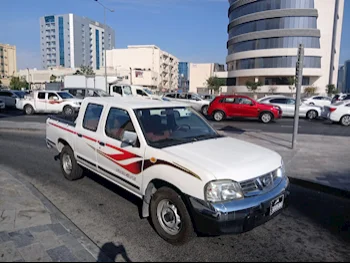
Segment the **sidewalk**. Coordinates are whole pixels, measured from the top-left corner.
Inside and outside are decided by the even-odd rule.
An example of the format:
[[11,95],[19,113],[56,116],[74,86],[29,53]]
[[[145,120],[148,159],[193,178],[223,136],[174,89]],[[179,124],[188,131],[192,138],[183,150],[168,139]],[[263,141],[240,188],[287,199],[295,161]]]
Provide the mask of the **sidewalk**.
[[263,146],[277,152],[283,157],[286,167],[287,173],[289,177],[299,179],[334,188],[337,188],[346,191],[350,191],[350,164],[349,160],[350,154],[350,138],[345,137],[306,135],[298,135],[297,145],[295,150],[291,150],[292,135],[286,134],[251,132],[238,133],[230,132],[220,132],[228,136]]
[[95,262],[100,253],[99,248],[91,241],[71,222],[46,199],[40,192],[17,176],[9,173],[4,167],[0,166],[0,262],[88,262]]

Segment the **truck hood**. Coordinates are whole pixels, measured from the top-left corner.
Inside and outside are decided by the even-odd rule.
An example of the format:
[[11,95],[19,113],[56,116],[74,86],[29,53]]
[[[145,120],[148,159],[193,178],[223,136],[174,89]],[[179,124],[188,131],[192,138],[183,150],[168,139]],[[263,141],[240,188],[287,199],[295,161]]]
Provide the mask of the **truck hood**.
[[175,156],[183,160],[185,167],[187,163],[191,163],[191,166],[197,167],[204,172],[209,173],[216,179],[229,179],[240,182],[255,178],[275,170],[281,166],[282,159],[280,155],[273,151],[256,145],[232,138],[226,137],[215,139],[190,143],[171,147],[164,149],[167,153]]

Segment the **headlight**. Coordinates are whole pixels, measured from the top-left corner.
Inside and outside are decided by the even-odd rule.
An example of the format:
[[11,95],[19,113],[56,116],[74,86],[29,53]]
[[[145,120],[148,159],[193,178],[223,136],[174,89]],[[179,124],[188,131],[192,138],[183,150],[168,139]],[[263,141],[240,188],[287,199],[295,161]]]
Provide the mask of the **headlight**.
[[241,199],[243,198],[243,194],[241,188],[239,184],[233,181],[229,180],[224,180],[220,181],[215,181],[211,182],[206,185],[205,190],[206,201],[215,203],[220,202],[235,200]]
[[285,176],[286,172],[285,170],[285,166],[282,158],[281,163],[281,167],[277,169],[276,173],[277,177],[281,178]]

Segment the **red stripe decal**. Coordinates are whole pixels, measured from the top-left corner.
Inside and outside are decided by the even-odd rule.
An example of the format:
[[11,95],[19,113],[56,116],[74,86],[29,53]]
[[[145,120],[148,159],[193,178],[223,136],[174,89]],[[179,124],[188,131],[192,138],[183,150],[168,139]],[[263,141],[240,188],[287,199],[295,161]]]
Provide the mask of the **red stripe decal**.
[[69,132],[73,134],[78,134],[76,132],[66,128],[53,123],[50,123],[51,125],[61,129],[65,131]]
[[115,150],[122,152],[121,154],[112,154],[108,156],[117,161],[121,161],[133,158],[141,158],[141,157],[130,152],[126,151],[122,149],[109,144],[106,144],[106,146]]
[[83,135],[83,138],[87,139],[94,142],[97,142],[97,140],[93,138]]

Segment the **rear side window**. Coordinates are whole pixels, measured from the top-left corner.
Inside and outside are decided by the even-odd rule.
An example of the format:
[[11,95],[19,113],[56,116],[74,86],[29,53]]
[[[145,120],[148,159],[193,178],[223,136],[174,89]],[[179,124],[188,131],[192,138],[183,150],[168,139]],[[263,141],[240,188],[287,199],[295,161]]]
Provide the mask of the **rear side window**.
[[221,100],[221,103],[228,103],[232,104],[235,103],[235,98],[225,98]]
[[123,95],[122,87],[120,86],[113,86],[113,92],[115,93],[119,93],[117,94]]
[[41,100],[45,99],[45,97],[46,93],[42,92],[39,92],[38,95],[38,99],[43,99]]
[[287,99],[274,99],[270,100],[270,103],[279,104],[287,104]]
[[127,131],[131,132],[135,132],[135,130],[131,119],[127,111],[121,109],[113,108],[112,108],[109,113],[107,119],[105,130],[106,135],[111,138],[121,141],[124,132]]
[[86,109],[86,110],[83,122],[83,128],[91,131],[96,132],[98,128],[98,126],[103,109],[103,106],[101,105],[89,103]]
[[322,97],[315,97],[312,99],[317,100],[322,100]]

